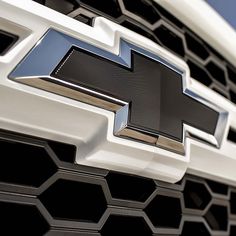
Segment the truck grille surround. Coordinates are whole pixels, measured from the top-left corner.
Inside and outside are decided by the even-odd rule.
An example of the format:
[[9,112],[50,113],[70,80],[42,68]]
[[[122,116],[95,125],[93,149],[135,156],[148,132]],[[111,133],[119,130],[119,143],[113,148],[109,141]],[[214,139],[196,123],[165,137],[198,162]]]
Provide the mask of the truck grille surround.
[[[2,149],[2,155],[0,169],[0,214],[1,220],[0,235],[17,235],[86,236],[126,236],[135,235],[140,236],[159,235],[180,236],[199,235],[206,236],[210,235],[231,236],[236,235],[236,188],[228,185],[188,174],[179,182],[175,184],[168,184],[156,180],[90,167],[75,164],[76,147],[72,145],[11,132],[0,130],[0,145]],[[89,0],[63,0],[59,1],[51,0],[34,0],[44,5],[85,23],[91,25],[93,17],[103,16],[150,39],[159,44],[186,61],[189,66],[192,77],[230,100],[236,104],[236,68],[232,65],[210,46],[175,17],[153,1],[145,0],[138,0],[134,5],[132,0],[105,0],[101,1]]]

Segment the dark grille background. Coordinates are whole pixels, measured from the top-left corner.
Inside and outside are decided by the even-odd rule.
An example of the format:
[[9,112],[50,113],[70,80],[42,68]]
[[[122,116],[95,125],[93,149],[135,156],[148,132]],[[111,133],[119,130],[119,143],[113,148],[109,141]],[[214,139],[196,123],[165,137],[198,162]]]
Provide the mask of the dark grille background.
[[169,184],[141,177],[73,164],[76,152],[76,148],[72,145],[42,139],[4,131],[0,131],[1,162],[0,169],[0,216],[1,222],[0,235],[79,235],[126,236],[135,235],[139,236],[158,235],[179,235],[183,236],[196,235],[236,235],[236,188],[205,179],[187,175],[178,184]]
[[91,24],[93,17],[99,16],[103,16],[150,39],[159,44],[186,61],[190,68],[191,76],[233,102],[236,103],[236,68],[227,61],[220,53],[215,50],[176,18],[152,0],[135,0],[135,4],[133,0],[59,0],[34,0],[60,12],[68,15],[87,24]]

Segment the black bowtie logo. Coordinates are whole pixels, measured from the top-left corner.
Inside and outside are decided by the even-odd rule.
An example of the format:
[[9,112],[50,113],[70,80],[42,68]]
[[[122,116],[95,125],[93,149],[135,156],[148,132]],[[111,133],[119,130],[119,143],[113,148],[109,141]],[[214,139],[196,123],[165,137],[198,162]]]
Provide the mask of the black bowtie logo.
[[[173,69],[147,52],[137,47],[124,42],[121,43],[121,55],[115,55],[93,46],[87,44],[82,41],[82,47],[78,41],[67,36],[66,45],[64,46],[60,56],[48,55],[47,48],[56,54],[60,53],[60,48],[56,48],[52,39],[53,35],[58,32],[53,31],[49,31],[42,41],[38,48],[36,47],[28,57],[18,67],[11,77],[25,77],[22,82],[28,84],[104,108],[116,112],[116,122],[115,134],[158,145],[177,151],[181,151],[176,144],[183,143],[183,124],[186,124],[206,133],[215,136],[219,113],[190,96],[183,93],[183,85],[181,73]],[[39,51],[42,59],[37,63],[42,67],[41,63],[51,63],[54,65],[48,66],[48,76],[34,74],[40,82],[33,81],[28,74],[22,74],[22,68],[35,56],[39,55]],[[68,43],[71,39],[74,42]],[[158,143],[159,138],[162,141]],[[58,50],[54,52],[51,50]]]

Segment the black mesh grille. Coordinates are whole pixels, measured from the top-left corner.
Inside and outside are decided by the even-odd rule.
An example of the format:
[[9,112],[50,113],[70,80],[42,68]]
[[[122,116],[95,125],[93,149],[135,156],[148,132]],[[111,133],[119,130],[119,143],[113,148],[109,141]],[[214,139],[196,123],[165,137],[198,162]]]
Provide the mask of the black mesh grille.
[[233,102],[236,103],[236,68],[232,65],[218,52],[214,49],[176,18],[152,0],[135,0],[137,1],[129,0],[65,0],[61,1],[53,0],[34,0],[74,18],[88,24],[92,22],[90,19],[96,16],[103,16],[138,33],[147,37],[169,50],[187,62],[191,71],[191,76]]
[[[1,220],[0,235],[69,235],[79,235],[126,236],[135,235],[139,236],[158,235],[180,235],[184,236],[195,235],[235,235],[236,223],[236,188],[210,180],[188,175],[176,184],[169,184],[147,178],[78,165],[74,164],[75,154],[75,146],[4,131],[0,131],[1,150],[5,150],[1,156],[0,187],[0,214]],[[58,150],[65,150],[59,154]]]

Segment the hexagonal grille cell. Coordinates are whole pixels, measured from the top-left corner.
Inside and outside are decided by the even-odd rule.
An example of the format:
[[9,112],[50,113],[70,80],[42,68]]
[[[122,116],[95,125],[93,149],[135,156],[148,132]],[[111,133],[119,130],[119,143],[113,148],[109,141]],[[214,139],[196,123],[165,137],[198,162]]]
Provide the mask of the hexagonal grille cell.
[[205,70],[201,68],[195,63],[191,60],[188,60],[187,63],[190,69],[191,76],[207,86],[211,85],[212,83],[212,81],[210,77]]
[[181,236],[209,236],[211,235],[204,224],[201,222],[185,222],[183,228]]
[[228,191],[228,186],[224,184],[211,180],[206,180],[206,181],[208,185],[212,191],[213,192],[219,194],[227,195]]
[[176,34],[166,27],[166,26],[163,25],[159,27],[154,31],[155,33],[155,34],[162,43],[165,46],[170,49],[174,52],[183,57],[185,53],[183,43],[181,37],[177,36]]
[[48,143],[51,148],[54,152],[58,158],[59,159],[66,162],[73,163],[75,162],[76,150],[76,146],[68,144],[66,144],[54,141],[48,140]]
[[206,66],[206,67],[209,72],[213,77],[215,79],[219,82],[223,84],[224,85],[226,85],[225,73],[224,72],[220,67],[213,62],[209,62]]
[[227,208],[226,206],[216,205],[218,204],[213,204],[209,209],[205,215],[205,217],[209,225],[213,230],[220,231],[226,231],[227,229],[228,222],[227,217],[228,219],[228,213]]
[[184,24],[177,18],[168,11],[165,9],[155,1],[151,0],[153,3],[153,5],[157,11],[158,11],[161,16],[161,20],[165,21],[165,22],[169,21],[169,22],[173,23],[174,26],[176,26],[181,29],[184,27]]
[[0,226],[0,235],[18,235],[33,236],[31,235],[37,236],[41,236],[48,231],[49,227],[48,224],[36,207],[32,205],[26,205],[14,203],[4,202],[0,202],[0,217],[1,221]]
[[98,222],[105,211],[107,204],[103,192],[102,188],[100,185],[69,180],[59,179],[53,184],[44,192],[38,197],[54,219],[67,220],[86,222]]
[[194,182],[189,180],[187,180],[185,185],[184,192],[184,197],[185,207],[188,208],[193,209],[204,210],[205,208],[209,203],[211,199],[211,196],[206,187],[203,183]]
[[[123,0],[124,4],[126,8],[126,9],[135,14],[141,17],[147,21],[152,24],[159,20],[160,18],[159,14],[153,6],[151,1],[147,0],[140,0],[135,2],[137,3],[133,4],[133,1],[127,0]],[[149,12],[149,14],[146,14],[146,12]]]
[[114,172],[110,172],[106,177],[107,182],[112,196],[114,198],[124,199],[128,200],[144,202],[154,191],[156,187],[154,181],[150,179],[135,176]]
[[57,168],[50,156],[47,152],[43,146],[32,145],[34,144],[20,142],[13,140],[0,139],[0,146],[2,153],[0,161],[0,181],[15,184],[37,187],[41,185],[45,181],[52,175],[56,172]]
[[209,53],[205,47],[204,46],[202,42],[192,36],[190,33],[186,32],[185,35],[186,42],[189,50],[191,51],[202,59],[204,60],[208,58],[209,57]]
[[151,236],[152,232],[149,227],[145,221],[142,217],[125,216],[115,215],[111,215],[106,222],[101,231],[101,235],[104,236],[129,236],[133,235],[138,236]]
[[181,219],[182,215],[180,199],[172,196],[157,195],[149,204],[144,210],[149,218],[155,227],[166,228],[179,228],[179,226]]

